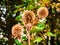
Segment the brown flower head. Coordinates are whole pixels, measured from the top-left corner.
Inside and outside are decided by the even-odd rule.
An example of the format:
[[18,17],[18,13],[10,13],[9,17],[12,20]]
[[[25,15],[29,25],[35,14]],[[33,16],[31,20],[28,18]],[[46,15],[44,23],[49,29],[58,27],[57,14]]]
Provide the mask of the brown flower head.
[[22,19],[23,19],[24,25],[25,25],[27,29],[27,33],[28,41],[28,45],[30,45],[30,30],[33,23],[35,19],[35,16],[33,12],[31,11],[25,10],[27,11],[24,11]]
[[17,24],[13,26],[12,29],[12,36],[16,37],[17,38],[21,39],[21,38],[23,31],[23,27],[21,25]]
[[48,16],[48,12],[49,13],[47,8],[46,7],[42,7],[40,8],[39,8],[37,12],[37,16],[40,18],[46,18]]
[[33,23],[34,19],[35,21],[35,16],[33,12],[31,11],[25,10],[27,11],[24,11],[22,19],[23,19],[24,24]]

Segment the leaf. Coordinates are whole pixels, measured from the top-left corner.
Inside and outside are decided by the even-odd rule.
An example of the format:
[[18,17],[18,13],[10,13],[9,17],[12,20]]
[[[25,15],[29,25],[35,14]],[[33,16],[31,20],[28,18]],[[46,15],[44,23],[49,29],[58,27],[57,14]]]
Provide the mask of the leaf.
[[54,34],[50,32],[47,32],[47,35],[50,36],[54,36]]
[[53,7],[52,9],[52,13],[55,13],[55,9]]
[[43,39],[41,37],[37,37],[34,41],[34,43],[37,42],[41,42]]
[[19,20],[22,19],[22,16],[18,16],[14,19],[17,21],[21,21]]
[[49,25],[47,23],[45,26],[45,29],[49,29]]
[[35,28],[34,26],[31,30],[31,33],[34,33],[44,30],[44,26],[42,27],[35,26]]
[[40,31],[44,30],[44,26],[40,27],[35,28],[39,31]]
[[18,45],[22,45],[21,41],[20,43],[17,39],[15,39],[15,43]]
[[36,8],[32,5],[28,5],[27,8],[28,9],[32,10],[32,9]]
[[37,26],[37,30],[44,30],[44,26],[46,26],[42,23],[38,23]]
[[18,10],[16,10],[18,9],[14,10],[14,13],[17,13]]
[[40,27],[44,26],[44,24],[42,23],[38,23],[37,26]]
[[25,8],[28,4],[28,1],[26,0],[22,0],[22,4]]
[[17,9],[23,6],[21,5],[17,5],[16,7]]
[[45,25],[41,23],[38,23],[36,26],[31,29],[32,34],[33,33],[38,32],[44,30],[45,26],[44,28]]
[[27,40],[26,36],[23,36],[22,38],[23,40]]
[[30,32],[33,33],[37,32],[37,31],[36,27],[33,27]]

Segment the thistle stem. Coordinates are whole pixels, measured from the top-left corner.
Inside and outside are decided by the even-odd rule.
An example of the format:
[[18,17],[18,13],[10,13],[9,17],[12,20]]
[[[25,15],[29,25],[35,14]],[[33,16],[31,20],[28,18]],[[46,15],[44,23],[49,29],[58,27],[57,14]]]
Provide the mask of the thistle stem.
[[27,30],[27,34],[28,40],[28,45],[30,45],[30,30]]

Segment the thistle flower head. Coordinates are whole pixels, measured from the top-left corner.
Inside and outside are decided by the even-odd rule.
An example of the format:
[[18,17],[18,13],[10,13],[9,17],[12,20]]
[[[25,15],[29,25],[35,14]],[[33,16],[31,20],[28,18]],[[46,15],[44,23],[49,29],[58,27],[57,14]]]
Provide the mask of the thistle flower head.
[[31,11],[25,10],[27,11],[24,11],[22,19],[23,19],[24,24],[33,23],[34,19],[35,21],[35,16],[33,12]]
[[12,36],[16,37],[17,38],[21,38],[23,31],[23,27],[21,25],[17,24],[13,26],[12,29]]
[[37,16],[40,18],[46,18],[48,16],[48,12],[49,13],[47,8],[46,7],[42,7],[40,8],[39,8],[37,12]]

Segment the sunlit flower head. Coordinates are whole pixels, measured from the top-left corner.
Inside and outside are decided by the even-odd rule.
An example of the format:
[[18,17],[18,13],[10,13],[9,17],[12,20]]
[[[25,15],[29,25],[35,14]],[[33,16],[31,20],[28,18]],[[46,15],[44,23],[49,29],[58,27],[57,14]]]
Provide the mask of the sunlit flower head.
[[58,0],[59,1],[60,3],[60,0]]
[[49,13],[47,8],[46,7],[43,7],[39,8],[37,12],[37,16],[40,18],[46,18],[47,17]]
[[57,3],[56,6],[58,8],[60,8],[60,3]]
[[33,23],[34,19],[35,21],[35,16],[33,12],[31,11],[25,10],[27,11],[24,11],[22,19],[23,19],[24,24]]
[[21,25],[17,24],[13,26],[12,29],[12,36],[16,37],[17,38],[21,38],[21,37],[23,33],[23,27]]
[[56,11],[60,13],[60,8],[56,8]]

